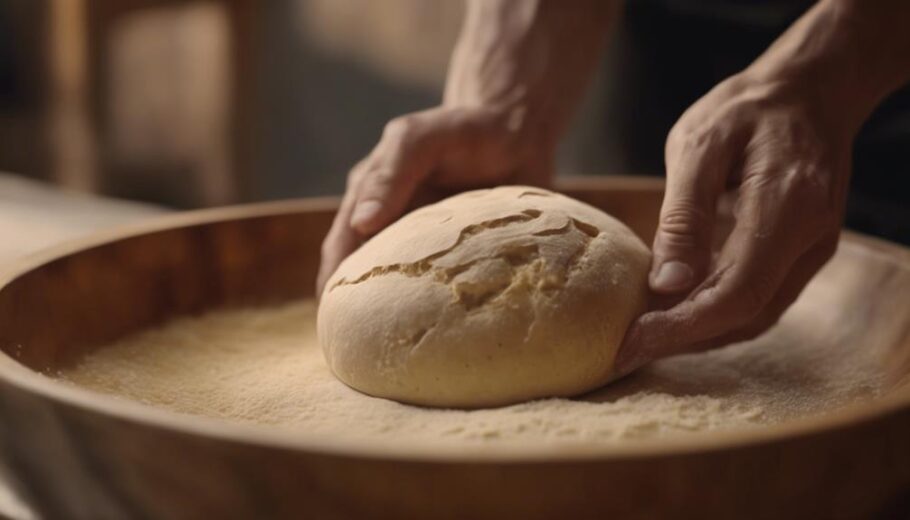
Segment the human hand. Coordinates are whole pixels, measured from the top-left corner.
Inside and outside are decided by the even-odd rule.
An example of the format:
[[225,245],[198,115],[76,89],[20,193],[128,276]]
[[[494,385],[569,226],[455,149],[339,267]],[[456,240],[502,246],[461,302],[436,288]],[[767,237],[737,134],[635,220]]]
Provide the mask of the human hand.
[[396,118],[387,125],[380,141],[369,155],[350,171],[340,209],[322,246],[322,259],[317,282],[317,295],[321,294],[324,285],[341,261],[371,236],[399,218],[410,209],[462,190],[505,183],[516,183],[545,186],[551,182],[554,146],[529,139],[526,133],[519,131],[523,114],[520,108],[508,110],[483,107],[448,107],[444,106]]
[[411,209],[462,190],[505,183],[517,183],[546,186],[551,182],[555,149],[597,61],[609,27],[620,7],[620,1],[589,0],[572,2],[527,2],[523,0],[476,0],[468,2],[463,27],[452,56],[442,106],[395,119],[387,125],[383,137],[371,153],[351,170],[340,209],[324,242],[316,295],[320,295],[325,283],[343,259],[370,237]]
[[[816,272],[835,253],[849,180],[852,132],[831,122],[801,85],[761,81],[744,73],[724,81],[686,111],[671,131],[666,143],[667,188],[653,245],[653,262],[649,282],[654,295],[652,308],[631,325],[617,359],[617,372],[623,375],[652,360],[681,353],[696,352],[755,337],[776,323]],[[732,207],[733,226],[725,240],[718,224],[718,203],[730,195],[736,200]],[[720,242],[720,250],[711,250],[714,242]]]

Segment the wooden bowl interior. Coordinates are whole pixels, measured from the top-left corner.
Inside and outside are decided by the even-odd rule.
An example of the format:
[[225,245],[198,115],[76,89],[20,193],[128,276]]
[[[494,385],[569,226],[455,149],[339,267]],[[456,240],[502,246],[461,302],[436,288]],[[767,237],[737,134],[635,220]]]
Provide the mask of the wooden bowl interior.
[[[313,283],[318,266],[321,241],[331,222],[333,211],[325,202],[300,201],[295,203],[232,208],[172,217],[170,223],[155,231],[126,233],[121,238],[81,248],[16,276],[0,291],[0,350],[32,370],[51,373],[72,363],[91,349],[179,316],[199,313],[213,308],[262,305],[313,295]],[[835,258],[811,284],[816,298],[822,302],[814,316],[827,325],[821,328],[807,322],[806,329],[820,341],[853,342],[857,348],[872,349],[888,373],[892,387],[907,390],[910,371],[910,315],[905,311],[910,287],[910,253],[898,246],[847,233]],[[603,179],[565,183],[561,191],[603,209],[629,224],[648,244],[652,238],[662,195],[659,182]]]

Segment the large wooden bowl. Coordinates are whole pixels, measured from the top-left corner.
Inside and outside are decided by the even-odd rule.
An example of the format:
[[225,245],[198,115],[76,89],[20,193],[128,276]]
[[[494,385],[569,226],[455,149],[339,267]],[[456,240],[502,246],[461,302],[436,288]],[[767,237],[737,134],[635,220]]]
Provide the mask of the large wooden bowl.
[[[906,513],[910,507],[910,311],[910,252],[898,246],[845,232],[833,263],[813,283],[827,285],[830,298],[818,302],[820,312],[833,313],[840,334],[818,334],[885,352],[892,386],[884,396],[863,405],[754,430],[709,433],[668,441],[537,449],[519,447],[473,452],[383,441],[371,443],[284,433],[171,413],[60,384],[40,373],[52,372],[99,345],[177,316],[222,306],[255,305],[311,295],[321,241],[332,216],[336,201],[315,199],[186,213],[62,247],[24,263],[0,280],[0,442],[3,459],[20,491],[44,518],[162,518],[503,517],[514,518],[588,516],[607,518],[653,518],[659,515],[694,517],[854,517]],[[651,237],[662,194],[659,181],[607,178],[564,183],[563,190],[621,217],[646,239]]]

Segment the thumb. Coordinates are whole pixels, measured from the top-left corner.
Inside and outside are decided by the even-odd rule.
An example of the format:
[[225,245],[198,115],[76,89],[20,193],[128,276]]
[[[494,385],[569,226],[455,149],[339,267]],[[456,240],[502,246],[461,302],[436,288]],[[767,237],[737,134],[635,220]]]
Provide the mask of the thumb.
[[418,188],[434,169],[444,125],[440,124],[439,118],[444,118],[446,114],[433,110],[394,119],[387,124],[380,142],[371,155],[371,159],[362,171],[350,220],[350,226],[366,236],[380,230],[401,216],[405,211]]
[[713,229],[715,225],[717,200],[723,190],[728,164],[724,157],[725,153],[716,146],[676,151],[668,146],[666,191],[660,213],[658,228],[654,237],[652,268],[649,278],[650,287],[654,292],[664,294],[676,294],[689,290],[705,276],[710,262]]

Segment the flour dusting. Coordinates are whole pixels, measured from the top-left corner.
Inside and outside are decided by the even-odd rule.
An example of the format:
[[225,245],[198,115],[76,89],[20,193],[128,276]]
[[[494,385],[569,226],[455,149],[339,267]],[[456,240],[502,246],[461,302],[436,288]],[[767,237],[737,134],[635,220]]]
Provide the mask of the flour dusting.
[[499,408],[467,411],[420,408],[363,395],[342,384],[328,370],[315,336],[315,303],[308,299],[273,308],[217,311],[198,317],[185,318],[133,336],[89,354],[75,366],[58,374],[63,381],[177,412],[330,435],[460,443],[531,442],[609,442],[693,434],[720,429],[753,428],[807,414],[820,413],[880,392],[879,368],[860,352],[834,352],[801,339],[798,328],[783,323],[759,339],[709,353],[662,360],[626,379],[576,399],[547,399]]

